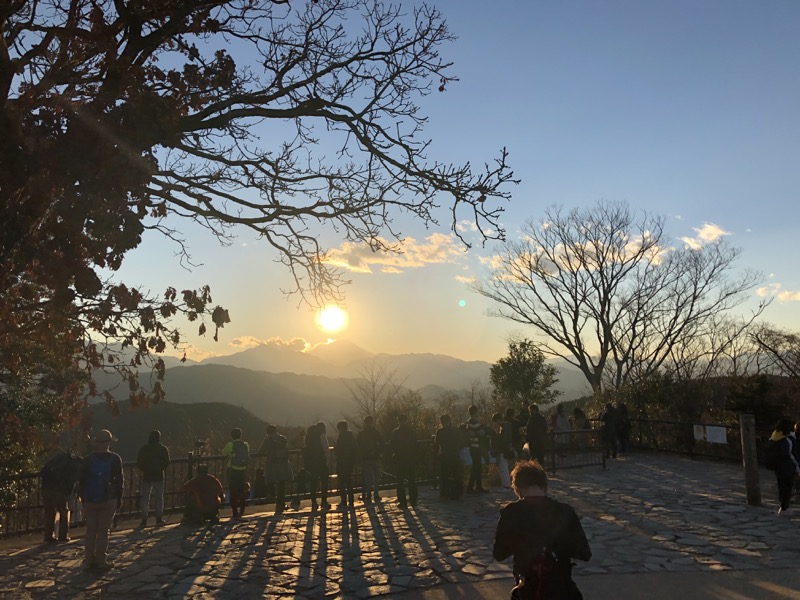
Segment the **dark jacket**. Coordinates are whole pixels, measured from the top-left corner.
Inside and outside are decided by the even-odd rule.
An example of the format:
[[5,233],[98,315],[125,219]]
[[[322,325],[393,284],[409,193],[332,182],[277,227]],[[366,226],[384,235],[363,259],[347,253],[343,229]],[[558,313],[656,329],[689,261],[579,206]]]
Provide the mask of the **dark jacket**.
[[356,439],[352,431],[347,430],[345,431],[340,431],[334,447],[334,451],[336,458],[336,467],[337,473],[352,471],[358,459],[358,447]]
[[800,445],[793,434],[786,436],[777,431],[772,434],[770,439],[776,448],[776,453],[777,463],[775,471],[778,477],[791,478],[800,471]]
[[79,478],[81,470],[82,462],[79,458],[70,452],[62,450],[45,463],[41,473],[42,488],[47,491],[69,496],[75,491]]
[[170,457],[168,449],[164,445],[159,442],[151,442],[141,447],[137,456],[137,466],[142,472],[142,477],[143,481],[160,481],[164,480],[164,472],[170,463]]
[[289,459],[288,443],[286,437],[279,433],[275,433],[265,437],[257,454],[266,456],[266,479],[267,483],[274,483],[282,481],[292,481],[294,476]]
[[378,430],[373,426],[366,426],[357,434],[357,441],[360,454],[362,460],[375,460],[379,459],[384,445],[382,436]]
[[417,462],[417,436],[412,426],[408,423],[404,423],[393,430],[391,436],[389,444],[393,459],[397,465],[404,466],[414,466]]
[[434,453],[436,456],[454,458],[459,456],[461,450],[464,446],[464,432],[452,425],[448,425],[439,428],[436,432],[434,438]]
[[[570,559],[591,560],[591,551],[577,514],[569,505],[542,496],[522,499],[507,505],[502,509],[496,532],[492,554],[496,560],[501,561],[512,555],[514,556],[514,574],[523,579],[525,586],[541,587],[543,600],[568,600],[580,598],[580,593],[571,578],[572,563]],[[544,569],[539,566],[545,558],[549,561]],[[545,575],[539,575],[543,570]]]
[[531,447],[539,447],[544,445],[547,432],[547,423],[544,417],[538,413],[534,413],[529,416],[526,427],[525,440]]

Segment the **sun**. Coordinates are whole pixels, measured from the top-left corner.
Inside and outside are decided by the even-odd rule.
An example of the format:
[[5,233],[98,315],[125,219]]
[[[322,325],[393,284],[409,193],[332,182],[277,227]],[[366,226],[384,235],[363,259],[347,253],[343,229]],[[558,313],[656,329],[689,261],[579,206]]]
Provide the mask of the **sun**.
[[338,332],[342,330],[347,326],[348,320],[347,312],[337,306],[329,305],[324,308],[317,313],[316,321],[319,328],[327,332],[332,333]]

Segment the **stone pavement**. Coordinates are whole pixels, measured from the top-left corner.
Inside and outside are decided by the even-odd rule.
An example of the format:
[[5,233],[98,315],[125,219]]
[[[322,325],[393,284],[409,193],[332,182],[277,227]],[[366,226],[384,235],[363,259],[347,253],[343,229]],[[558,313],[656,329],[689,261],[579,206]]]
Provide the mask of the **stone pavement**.
[[[249,507],[250,514],[237,523],[226,519],[212,530],[193,530],[177,525],[139,531],[122,527],[113,533],[109,555],[118,567],[103,575],[87,574],[81,570],[82,540],[54,546],[31,545],[23,540],[5,542],[0,552],[0,597],[23,598],[367,598],[384,595],[407,599],[505,598],[512,584],[510,566],[492,561],[491,545],[499,508],[514,496],[497,490],[451,502],[438,501],[435,490],[423,487],[417,508],[403,511],[391,501],[343,512],[313,514],[306,508],[279,516],[256,512],[266,507]],[[800,546],[795,528],[800,517],[775,514],[775,484],[771,473],[761,472],[764,507],[746,507],[741,465],[648,454],[634,454],[609,463],[608,471],[595,467],[562,471],[550,481],[550,495],[574,506],[580,515],[593,551],[593,560],[579,564],[574,573],[587,600],[613,598],[798,598]]]

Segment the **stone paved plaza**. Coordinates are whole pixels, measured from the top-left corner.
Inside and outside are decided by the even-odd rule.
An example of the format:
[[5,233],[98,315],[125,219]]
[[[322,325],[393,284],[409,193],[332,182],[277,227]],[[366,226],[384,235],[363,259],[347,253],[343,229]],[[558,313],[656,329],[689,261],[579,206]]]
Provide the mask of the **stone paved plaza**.
[[[492,561],[491,545],[499,508],[514,496],[498,489],[451,503],[438,500],[436,490],[424,487],[417,507],[403,512],[388,496],[381,504],[366,507],[358,503],[353,511],[316,514],[305,508],[277,516],[259,506],[248,507],[250,514],[237,523],[225,518],[212,530],[194,530],[175,524],[159,529],[133,530],[122,525],[113,533],[109,555],[117,567],[101,576],[82,572],[82,539],[55,546],[25,544],[23,540],[5,542],[0,554],[0,598],[364,598],[426,590],[448,583],[466,584],[501,579],[505,589],[511,588],[510,566]],[[761,471],[763,507],[746,507],[742,466],[729,463],[694,461],[681,457],[647,454],[633,454],[609,463],[607,471],[594,467],[562,471],[550,481],[550,495],[573,505],[580,515],[594,554],[592,562],[579,564],[575,575],[602,578],[641,573],[735,572],[794,568],[800,560],[800,548],[794,528],[800,515],[776,515],[773,474]]]

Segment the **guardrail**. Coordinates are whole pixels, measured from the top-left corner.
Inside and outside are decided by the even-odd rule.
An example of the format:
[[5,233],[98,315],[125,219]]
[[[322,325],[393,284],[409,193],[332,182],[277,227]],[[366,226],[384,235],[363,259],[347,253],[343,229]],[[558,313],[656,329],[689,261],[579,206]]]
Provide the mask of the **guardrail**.
[[[0,537],[32,533],[45,529],[40,475],[36,473],[0,479]],[[547,449],[543,466],[552,473],[565,469],[604,464],[603,453],[597,430],[576,430],[564,433],[548,434]],[[192,477],[199,462],[208,465],[210,473],[226,484],[227,457],[221,456],[197,455],[191,453],[185,458],[173,458],[165,474],[164,510],[166,514],[182,512],[184,505],[184,494],[181,490],[182,484]],[[142,483],[141,473],[134,462],[125,462],[124,467],[124,485],[122,503],[117,519],[139,518],[140,513],[140,491]],[[247,471],[251,489],[250,504],[265,505],[275,501],[266,482],[266,458],[261,455],[252,455]],[[437,465],[431,451],[431,441],[420,441],[417,481],[421,485],[437,485]],[[309,495],[302,482],[296,479],[286,484],[286,502],[307,499]],[[395,488],[396,483],[391,462],[385,460],[381,474],[381,489]],[[83,523],[80,504],[73,498],[71,509],[71,526],[79,526]],[[301,450],[290,450],[290,463],[295,474],[299,473],[302,466]],[[337,477],[332,473],[329,480],[329,497],[335,499],[338,494]],[[360,493],[362,485],[362,472],[357,465],[353,476],[354,489]],[[491,466],[488,478],[499,477]]]

